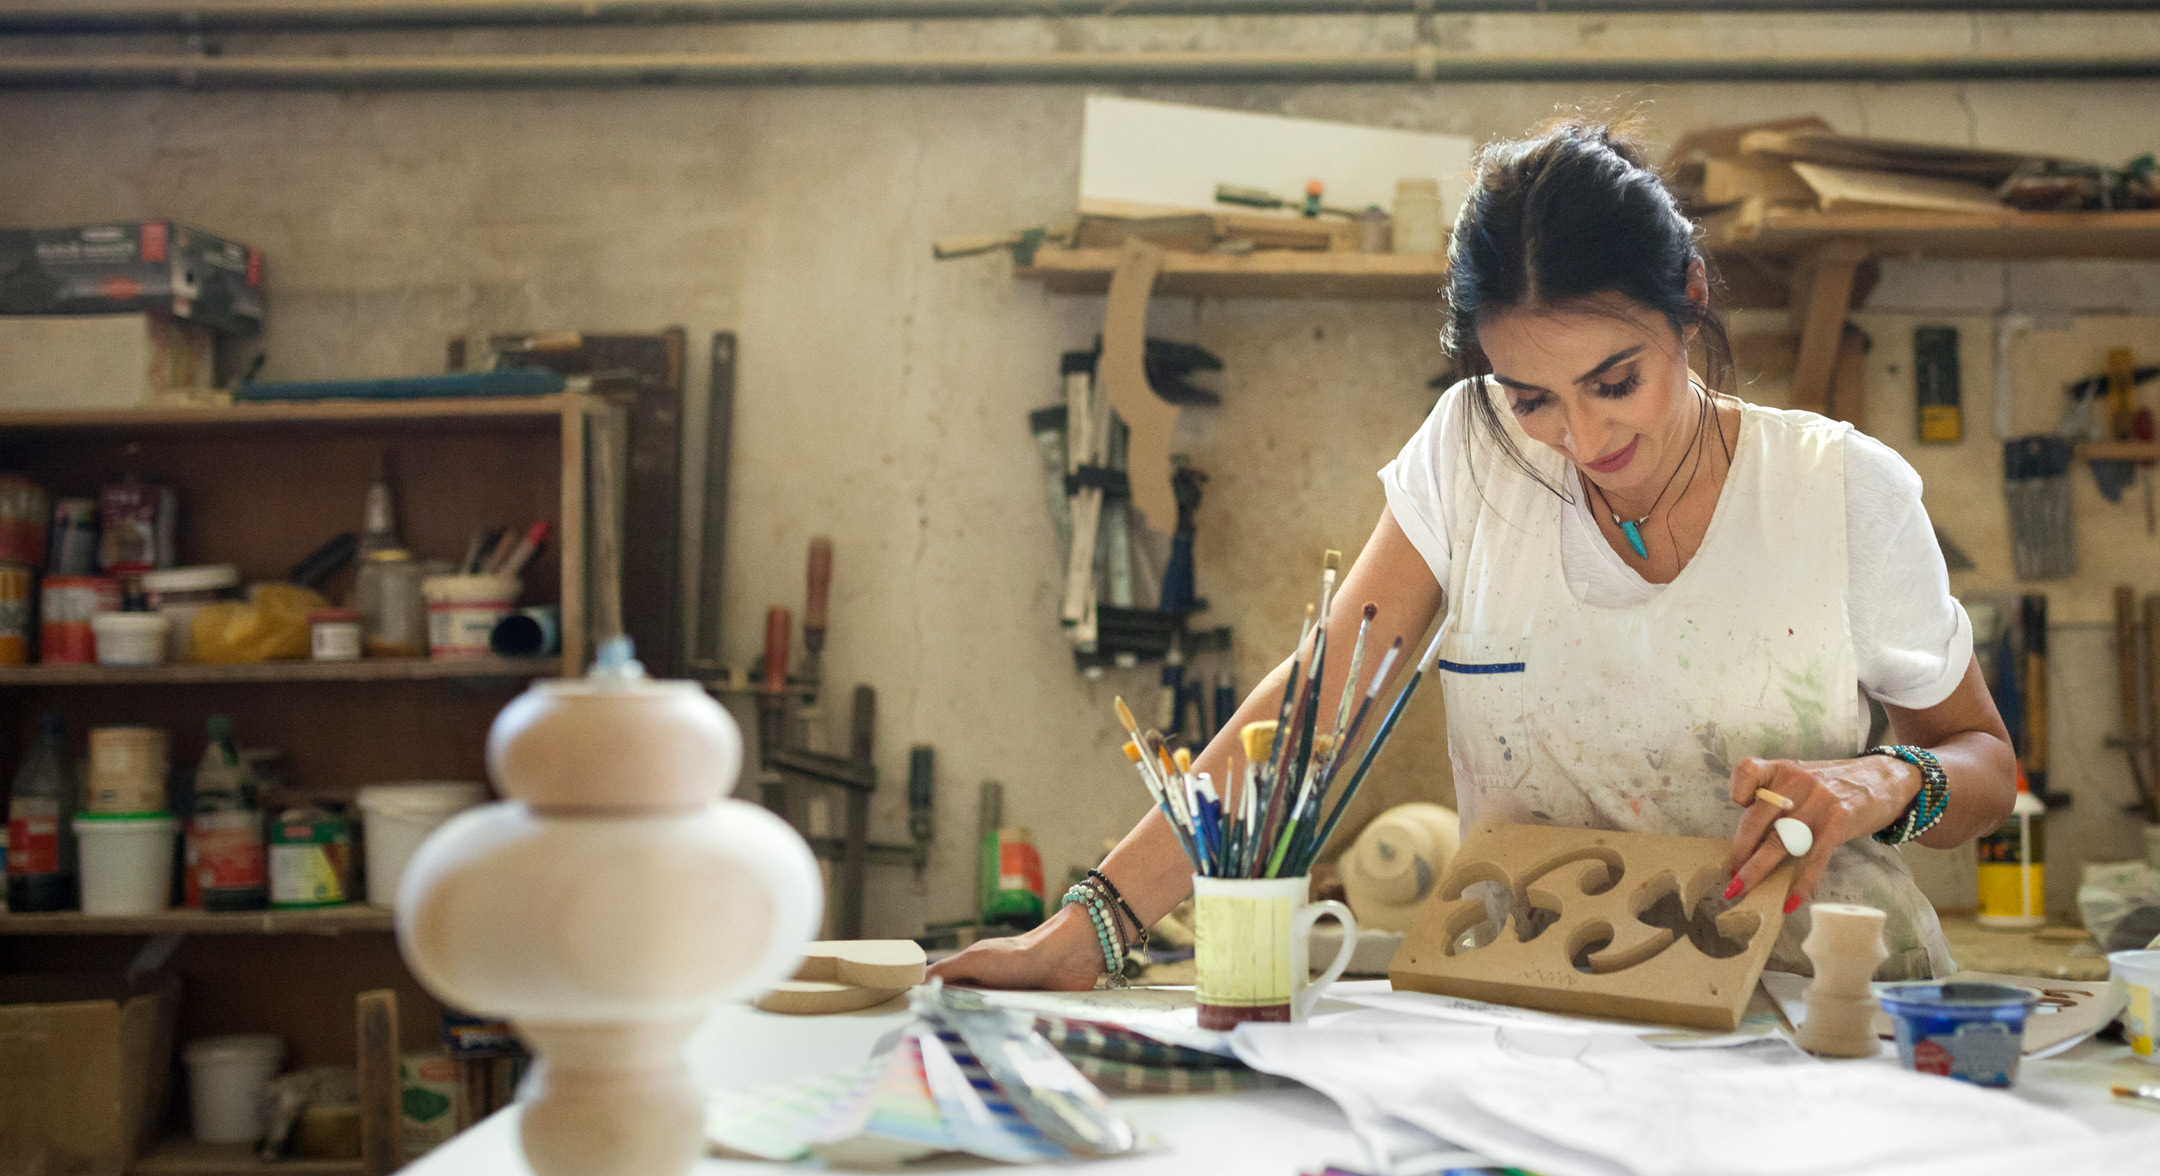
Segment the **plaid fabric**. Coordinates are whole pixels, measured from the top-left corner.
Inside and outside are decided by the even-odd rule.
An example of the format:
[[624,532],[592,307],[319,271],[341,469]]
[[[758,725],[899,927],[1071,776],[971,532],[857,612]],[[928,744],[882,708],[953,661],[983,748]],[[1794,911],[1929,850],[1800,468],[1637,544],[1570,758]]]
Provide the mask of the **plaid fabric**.
[[1139,1064],[1066,1051],[1066,1055],[1075,1067],[1104,1090],[1122,1093],[1224,1093],[1288,1084],[1288,1080],[1246,1068],[1188,1068]]
[[1162,1042],[1117,1024],[1041,1015],[1035,1019],[1036,1030],[1063,1053],[1147,1066],[1195,1069],[1245,1070],[1249,1068],[1235,1058]]

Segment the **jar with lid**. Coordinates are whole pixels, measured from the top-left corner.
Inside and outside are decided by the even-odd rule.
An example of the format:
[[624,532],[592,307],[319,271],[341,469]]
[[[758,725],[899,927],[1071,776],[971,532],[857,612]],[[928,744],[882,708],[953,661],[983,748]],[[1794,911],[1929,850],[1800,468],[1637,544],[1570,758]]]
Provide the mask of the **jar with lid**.
[[166,635],[168,660],[178,662],[192,660],[192,624],[194,616],[210,603],[239,599],[241,576],[236,565],[225,564],[164,569],[143,573],[141,582],[149,607],[164,615],[170,624]]
[[354,609],[362,615],[364,653],[370,657],[422,657],[428,653],[427,609],[420,589],[427,569],[405,549],[387,549],[366,554],[358,570],[353,601]]

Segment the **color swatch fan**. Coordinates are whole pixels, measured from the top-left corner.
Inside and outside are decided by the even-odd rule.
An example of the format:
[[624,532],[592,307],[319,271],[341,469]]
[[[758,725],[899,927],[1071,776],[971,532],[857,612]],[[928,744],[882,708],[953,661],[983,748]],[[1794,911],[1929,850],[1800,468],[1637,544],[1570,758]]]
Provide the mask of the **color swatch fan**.
[[1144,1146],[1140,1135],[1113,1110],[1101,1092],[1034,1028],[1032,1018],[991,1007],[978,994],[933,983],[912,995],[913,1020],[890,1047],[856,1069],[728,1095],[710,1106],[705,1132],[714,1151],[782,1162],[813,1156],[836,1166],[888,1166],[946,1153],[963,1153],[999,1162],[1029,1164],[1124,1154]]

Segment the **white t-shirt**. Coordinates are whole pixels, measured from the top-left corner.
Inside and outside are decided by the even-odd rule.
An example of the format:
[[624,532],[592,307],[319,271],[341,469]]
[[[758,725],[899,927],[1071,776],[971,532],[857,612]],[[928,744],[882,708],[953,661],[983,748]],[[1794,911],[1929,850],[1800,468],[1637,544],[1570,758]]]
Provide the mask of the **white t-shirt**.
[[[1960,682],[1972,657],[1971,622],[1949,591],[1946,566],[1921,499],[1922,479],[1902,457],[1879,441],[1854,430],[1844,444],[1848,565],[1846,605],[1862,691],[1882,703],[1906,709],[1925,709],[1946,700]],[[1479,428],[1460,399],[1476,393],[1463,381],[1444,394],[1422,427],[1380,474],[1393,517],[1443,586],[1449,579],[1456,471],[1464,453],[1463,428]],[[1627,607],[1649,599],[1661,590],[1623,562],[1600,533],[1581,494],[1563,510],[1562,570],[1577,599],[1596,607]]]

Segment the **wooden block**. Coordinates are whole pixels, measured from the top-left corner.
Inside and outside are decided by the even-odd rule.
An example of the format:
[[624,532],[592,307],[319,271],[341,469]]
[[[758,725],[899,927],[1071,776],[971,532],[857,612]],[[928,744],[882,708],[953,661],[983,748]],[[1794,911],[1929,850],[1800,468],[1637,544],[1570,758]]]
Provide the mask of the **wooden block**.
[[1760,129],[1744,133],[1739,140],[1739,152],[1744,156],[1766,159],[1785,159],[1852,168],[1873,169],[1964,180],[1989,185],[1999,184],[2021,165],[2049,158],[2038,154],[1996,151],[1948,144],[1901,141],[1835,134],[1829,131]]
[[1117,248],[1127,239],[1146,240],[1169,250],[1204,251],[1213,244],[1218,234],[1216,219],[1206,212],[1175,215],[1144,217],[1119,217],[1083,216],[1075,227],[1072,248]]
[[[1729,882],[1727,841],[1545,826],[1481,825],[1467,837],[1446,878],[1410,931],[1388,974],[1394,987],[1568,1013],[1726,1030],[1737,1028],[1784,921],[1781,909],[1797,867],[1790,860],[1712,921],[1719,937],[1741,945],[1736,954],[1712,956],[1680,933],[1678,917],[1653,924],[1641,916],[1665,913],[1673,896],[1685,914],[1704,918],[1703,904],[1719,897]],[[1464,935],[1489,919],[1484,900],[1462,897],[1466,886],[1493,882],[1510,893],[1515,910],[1534,908],[1553,913],[1551,924],[1527,940],[1513,916],[1485,947],[1457,947]]]
[[923,982],[926,966],[926,954],[912,939],[827,941],[808,944],[803,961],[792,978],[799,981],[816,981],[882,989],[905,989]]
[[396,991],[386,989],[363,992],[356,997],[356,1048],[358,1099],[360,1114],[361,1171],[367,1176],[385,1176],[404,1164],[399,1088],[399,1043]]
[[791,980],[780,983],[756,1000],[756,1008],[769,1012],[790,1015],[823,1015],[856,1011],[876,1006],[905,993],[907,988],[885,989],[822,981]]
[[1989,186],[1966,181],[1833,166],[1794,161],[1789,167],[1825,212],[1888,208],[1987,214],[2001,213],[2005,208]]
[[1704,162],[1703,197],[1707,204],[1737,203],[1751,196],[1760,196],[1773,203],[1814,205],[1817,194],[1790,164],[1780,161],[1711,157]]

